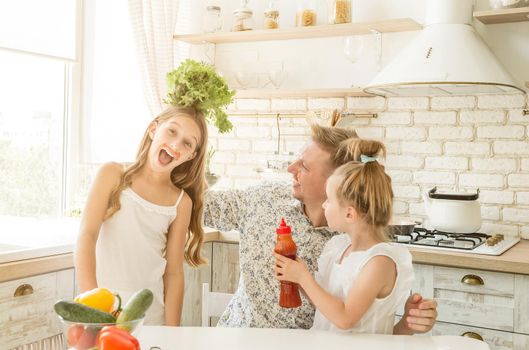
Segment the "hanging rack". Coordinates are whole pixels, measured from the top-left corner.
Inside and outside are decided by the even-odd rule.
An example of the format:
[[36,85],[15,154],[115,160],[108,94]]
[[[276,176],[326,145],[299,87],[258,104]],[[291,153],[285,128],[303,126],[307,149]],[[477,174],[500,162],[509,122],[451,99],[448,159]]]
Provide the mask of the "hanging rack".
[[[281,112],[267,112],[259,111],[251,112],[247,111],[243,112],[233,111],[228,112],[228,115],[232,116],[241,117],[249,117],[253,118],[257,117],[270,118],[277,118],[277,114],[281,117],[288,118],[305,118],[312,115],[320,119],[328,119],[332,115],[333,111],[332,110],[328,111],[324,111],[316,112],[312,111],[304,112],[291,112],[287,111]],[[361,118],[378,118],[378,112],[343,112],[339,112],[342,118],[350,117]]]

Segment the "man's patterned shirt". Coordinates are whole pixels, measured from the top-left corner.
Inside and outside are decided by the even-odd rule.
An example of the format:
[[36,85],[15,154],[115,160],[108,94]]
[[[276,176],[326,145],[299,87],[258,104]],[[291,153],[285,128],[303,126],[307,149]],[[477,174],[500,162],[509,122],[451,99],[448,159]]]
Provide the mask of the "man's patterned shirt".
[[273,267],[274,258],[272,254],[276,241],[276,229],[282,217],[292,229],[292,236],[297,245],[297,254],[305,261],[312,274],[317,268],[317,260],[326,242],[336,233],[324,228],[314,228],[304,213],[300,202],[292,197],[290,185],[276,182],[248,188],[244,190],[210,191],[206,194],[204,214],[206,226],[214,227],[222,231],[235,230],[240,231],[240,278],[237,291],[219,321],[218,325],[236,327],[311,328],[313,321],[314,309],[310,302],[302,296],[302,307],[291,309],[282,308],[278,305],[279,297],[279,283],[274,276]]

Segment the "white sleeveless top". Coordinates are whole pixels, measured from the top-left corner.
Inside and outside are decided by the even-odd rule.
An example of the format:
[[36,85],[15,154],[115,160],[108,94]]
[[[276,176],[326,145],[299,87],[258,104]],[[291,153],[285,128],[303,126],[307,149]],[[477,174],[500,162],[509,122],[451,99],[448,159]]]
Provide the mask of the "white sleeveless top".
[[96,246],[96,274],[98,286],[109,289],[120,294],[123,307],[132,294],[141,289],[147,288],[153,291],[154,297],[153,303],[146,315],[145,324],[160,325],[165,324],[163,277],[166,265],[165,255],[168,229],[177,214],[177,207],[183,197],[184,191],[182,190],[174,206],[163,206],[154,204],[142,198],[129,187],[123,190],[120,196],[121,208],[111,218],[104,221],[101,227]]
[[395,313],[399,306],[404,303],[409,295],[414,276],[411,255],[406,248],[386,243],[379,243],[365,251],[358,251],[352,252],[339,263],[341,257],[350,244],[350,238],[346,233],[334,237],[327,243],[318,261],[318,271],[315,276],[317,281],[327,292],[344,301],[351,287],[355,282],[358,275],[367,262],[372,258],[379,255],[387,256],[395,262],[397,271],[397,276],[395,284],[389,295],[384,298],[376,299],[364,315],[351,329],[345,330],[336,327],[317,310],[316,311],[312,329],[316,329],[349,333],[392,334],[395,320]]

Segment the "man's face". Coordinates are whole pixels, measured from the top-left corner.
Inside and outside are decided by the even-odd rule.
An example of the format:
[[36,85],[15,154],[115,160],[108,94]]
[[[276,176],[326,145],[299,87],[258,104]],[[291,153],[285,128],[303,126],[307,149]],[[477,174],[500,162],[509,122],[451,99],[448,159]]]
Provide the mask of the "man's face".
[[293,175],[293,197],[299,200],[306,205],[320,205],[326,200],[325,185],[327,179],[331,174],[333,170],[331,165],[330,154],[326,151],[318,144],[311,140],[307,145],[302,152],[299,158],[288,167],[287,171]]

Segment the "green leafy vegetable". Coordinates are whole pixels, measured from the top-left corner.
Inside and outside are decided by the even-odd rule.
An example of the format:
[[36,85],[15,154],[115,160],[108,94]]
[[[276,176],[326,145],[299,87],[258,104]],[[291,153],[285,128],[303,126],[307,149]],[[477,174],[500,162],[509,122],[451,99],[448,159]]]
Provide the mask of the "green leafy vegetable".
[[189,107],[193,107],[203,114],[207,120],[213,123],[218,129],[221,134],[230,131],[233,126],[222,108],[232,102],[235,91],[230,90],[224,78],[218,75],[213,66],[189,59],[187,59],[176,69],[167,74],[168,93],[164,102],[168,104]]

